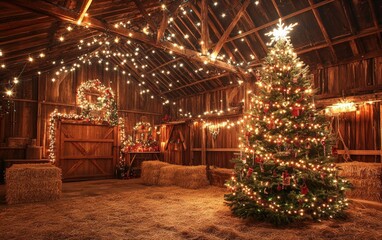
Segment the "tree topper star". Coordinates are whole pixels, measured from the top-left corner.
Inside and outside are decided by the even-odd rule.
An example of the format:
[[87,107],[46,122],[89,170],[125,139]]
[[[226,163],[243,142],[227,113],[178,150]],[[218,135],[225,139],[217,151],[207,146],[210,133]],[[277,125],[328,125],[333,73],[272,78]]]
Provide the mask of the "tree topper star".
[[271,42],[267,43],[267,45],[271,45],[275,42],[281,40],[288,40],[291,38],[288,35],[291,30],[293,30],[293,27],[297,25],[299,23],[294,23],[284,27],[284,23],[282,23],[281,19],[279,19],[279,23],[277,24],[277,28],[276,28],[269,32],[264,35],[272,37],[271,38]]

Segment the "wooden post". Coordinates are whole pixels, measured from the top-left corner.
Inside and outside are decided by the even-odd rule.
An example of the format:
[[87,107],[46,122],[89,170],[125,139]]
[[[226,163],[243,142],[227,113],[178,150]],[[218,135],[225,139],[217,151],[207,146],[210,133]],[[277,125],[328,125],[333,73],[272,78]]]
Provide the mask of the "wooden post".
[[41,81],[40,74],[37,79],[38,80],[37,87],[37,102],[38,100],[37,109],[37,123],[36,130],[37,128],[36,138],[36,142],[37,146],[40,146],[41,144],[41,123],[42,119],[41,112],[41,99],[40,95],[41,91]]
[[202,162],[202,165],[206,165],[206,130],[204,126],[202,126],[202,144],[201,148],[202,148],[201,154],[202,160],[201,158]]
[[[380,158],[382,161],[382,124],[381,126],[382,122],[382,106],[380,103],[379,120],[380,136]],[[381,160],[381,164],[382,166],[382,162]]]

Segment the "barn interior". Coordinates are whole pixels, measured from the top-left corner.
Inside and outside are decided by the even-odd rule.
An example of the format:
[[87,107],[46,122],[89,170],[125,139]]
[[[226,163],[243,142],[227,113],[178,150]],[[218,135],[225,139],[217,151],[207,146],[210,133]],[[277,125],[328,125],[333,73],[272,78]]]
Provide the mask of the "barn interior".
[[[0,229],[6,239],[186,239],[250,239],[262,237],[266,239],[346,239],[355,236],[361,239],[381,239],[382,227],[378,214],[382,209],[382,128],[381,124],[382,74],[382,0],[232,0],[132,0],[14,0],[1,2],[0,31],[0,183]],[[314,102],[318,110],[325,112],[331,133],[335,138],[331,152],[343,174],[354,186],[346,195],[354,201],[349,210],[350,218],[344,222],[339,220],[305,226],[293,225],[291,229],[278,228],[246,221],[231,216],[228,207],[224,205],[225,183],[232,175],[235,164],[231,160],[242,155],[242,123],[246,113],[253,108],[252,96],[256,93],[264,61],[270,50],[270,37],[265,34],[276,28],[280,21],[286,26],[297,23],[290,33],[290,40],[298,57],[309,69],[307,75],[314,87]],[[7,184],[22,179],[32,184],[36,177],[36,187],[49,174],[60,177],[58,199],[45,199],[41,202],[28,203],[29,195],[13,205]],[[153,184],[155,171],[143,173],[143,166],[149,167],[150,162],[169,165],[179,173],[174,186],[146,186],[141,182]],[[9,169],[26,165],[51,164],[61,172],[38,171],[33,175],[7,177]],[[102,203],[102,213],[91,208],[98,201]],[[141,211],[125,208],[137,204]],[[182,189],[201,185],[197,190]],[[61,209],[68,209],[67,213],[58,214]],[[181,211],[193,211],[190,216]],[[186,165],[188,170],[178,170]],[[194,173],[199,175],[190,181]],[[69,220],[78,221],[77,226]]]

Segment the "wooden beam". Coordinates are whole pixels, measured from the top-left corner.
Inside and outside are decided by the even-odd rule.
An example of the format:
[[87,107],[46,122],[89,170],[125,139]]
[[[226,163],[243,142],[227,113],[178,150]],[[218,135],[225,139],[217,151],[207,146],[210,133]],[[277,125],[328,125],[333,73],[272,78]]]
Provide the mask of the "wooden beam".
[[175,91],[191,86],[197,84],[208,81],[219,78],[224,77],[230,75],[230,73],[225,73],[217,75],[211,77],[196,81],[186,85],[184,85],[180,87],[167,91],[162,93],[162,95]]
[[[302,9],[280,18],[282,20],[284,21],[285,20],[302,14],[306,12],[311,11],[312,9],[320,7],[328,4],[335,1],[336,0],[325,0],[323,1],[308,7]],[[225,41],[228,42],[238,39],[239,39],[250,34],[257,32],[260,30],[267,28],[278,23],[279,21],[279,19],[277,19],[263,25],[238,35],[234,37],[230,38],[229,38]]]
[[208,21],[209,23],[208,12],[208,0],[202,0],[201,7],[201,47],[201,51],[203,55],[206,55],[209,49],[209,40],[210,42],[209,36]]
[[335,52],[330,38],[324,26],[321,18],[317,9],[318,8],[313,8],[314,3],[313,0],[308,0],[311,7],[312,7],[312,11],[319,27],[329,48],[331,54],[333,58],[334,62],[337,62],[337,57]]
[[92,0],[84,0],[81,7],[79,14],[79,16],[77,22],[78,26],[79,24],[80,26],[86,13],[92,2]]
[[[207,62],[209,64],[218,68],[239,74],[246,75],[245,71],[240,68],[219,60],[212,60],[206,56],[202,56],[201,53],[189,49],[183,48],[182,49],[169,42],[157,43],[144,34],[126,29],[122,28],[116,28],[112,25],[91,17],[88,17],[86,23],[82,23],[84,26],[111,34],[118,35],[136,40],[144,43],[159,49],[170,51],[178,55],[203,63]],[[44,1],[38,0],[31,2],[27,0],[16,0],[9,3],[9,4],[17,6],[60,19],[72,23],[76,23],[76,14],[68,9],[62,8]]]
[[[375,6],[372,0],[368,0],[369,6],[370,6],[370,10],[373,20],[375,28],[378,29],[379,27],[379,25],[377,17],[374,10],[375,8]],[[382,36],[378,34],[378,37],[377,35],[380,45],[381,48],[382,46]]]
[[157,30],[156,24],[155,24],[150,16],[149,16],[141,2],[141,0],[133,0],[135,4],[138,8],[141,13],[152,30],[155,31]]
[[164,11],[163,14],[161,23],[159,28],[157,32],[157,34],[156,43],[158,44],[163,37],[164,35],[164,33],[168,25],[168,15],[166,11]]
[[232,31],[248,6],[250,2],[250,0],[245,0],[237,14],[232,21],[228,27],[222,35],[215,47],[211,55],[213,56],[217,56],[222,47],[225,43],[229,35]]
[[354,155],[382,155],[382,151],[380,150],[347,150],[349,151],[342,150],[338,150],[338,154],[341,155],[345,154]]

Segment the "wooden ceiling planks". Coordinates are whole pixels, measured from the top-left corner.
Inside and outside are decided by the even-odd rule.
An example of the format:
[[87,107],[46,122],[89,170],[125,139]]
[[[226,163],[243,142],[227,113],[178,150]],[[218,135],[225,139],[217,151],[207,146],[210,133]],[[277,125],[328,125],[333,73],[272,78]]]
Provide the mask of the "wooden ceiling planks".
[[[84,21],[90,21],[92,30],[85,34],[79,31],[72,35],[66,32],[65,28],[68,23],[75,23],[81,13],[80,6],[89,1],[37,1],[35,6],[26,5],[30,1],[16,0],[15,3],[1,1],[2,13],[0,17],[0,47],[8,66],[19,66],[18,62],[25,62],[28,55],[46,51],[48,57],[40,61],[44,68],[49,66],[49,62],[63,50],[70,55],[70,61],[76,60],[75,54],[82,54],[87,51],[78,51],[77,46],[80,38],[90,38],[102,31],[111,36],[120,36],[124,41],[129,38],[130,29],[115,29],[114,24],[131,22],[127,28],[133,29],[134,38],[146,56],[154,47],[157,52],[155,56],[148,59],[136,58],[139,69],[132,65],[122,67],[130,72],[134,71],[134,79],[141,84],[142,79],[141,75],[145,74],[146,87],[164,97],[175,98],[225,87],[230,84],[229,76],[214,79],[210,79],[211,75],[222,74],[226,71],[247,76],[244,71],[248,67],[258,67],[267,50],[267,38],[262,35],[274,26],[281,17],[287,24],[296,21],[300,23],[292,35],[292,41],[299,56],[314,68],[336,64],[353,59],[357,59],[378,54],[382,48],[381,35],[382,18],[378,13],[382,6],[378,0],[352,1],[341,0],[261,1],[257,6],[253,1],[241,0],[221,0],[217,7],[210,1],[178,1],[167,1],[167,10],[163,10],[159,1],[136,1],[108,0],[92,1],[87,11],[90,16]],[[207,55],[219,48],[220,55],[226,55],[225,60],[215,62],[199,54]],[[140,34],[144,26],[151,26],[149,35]],[[121,48],[121,52],[133,52],[135,47]],[[116,57],[112,60],[121,67],[122,58]],[[171,42],[166,39],[167,34],[176,33]],[[56,41],[59,35],[65,35],[65,42]],[[185,49],[175,47],[174,42],[183,45]],[[168,74],[159,73],[161,69],[172,72]],[[28,8],[27,12],[13,4]],[[176,67],[179,62],[183,62],[183,68]],[[185,13],[178,9],[182,3]],[[247,64],[239,68],[235,65],[243,63]],[[222,11],[227,14],[224,19],[221,15]],[[229,58],[234,66],[226,63]],[[32,64],[28,64],[30,72],[33,68]],[[66,55],[61,57],[67,62]],[[200,41],[207,43],[201,45]],[[173,21],[168,20],[173,16]],[[201,27],[196,24],[201,23]]]

